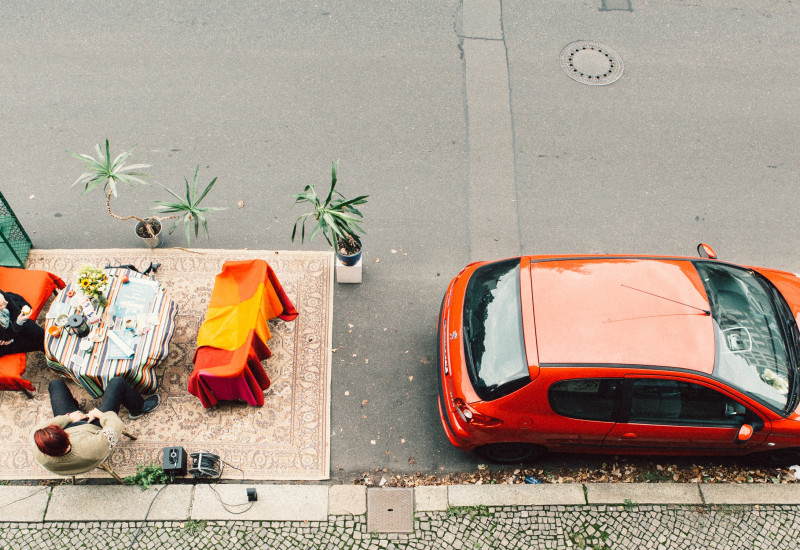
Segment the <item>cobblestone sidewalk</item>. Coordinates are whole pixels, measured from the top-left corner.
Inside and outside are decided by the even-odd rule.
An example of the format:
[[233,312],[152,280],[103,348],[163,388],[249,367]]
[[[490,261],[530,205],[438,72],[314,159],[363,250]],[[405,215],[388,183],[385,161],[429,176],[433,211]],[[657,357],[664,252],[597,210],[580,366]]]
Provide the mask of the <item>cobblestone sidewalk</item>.
[[475,507],[449,508],[446,512],[416,513],[414,534],[381,534],[367,532],[366,516],[330,516],[327,522],[92,522],[0,523],[0,546],[3,550],[32,549],[182,549],[219,548],[308,550],[315,549],[421,550],[447,548],[470,550],[511,549],[679,549],[692,548],[715,549],[792,549],[800,547],[799,508],[794,506],[577,506]]

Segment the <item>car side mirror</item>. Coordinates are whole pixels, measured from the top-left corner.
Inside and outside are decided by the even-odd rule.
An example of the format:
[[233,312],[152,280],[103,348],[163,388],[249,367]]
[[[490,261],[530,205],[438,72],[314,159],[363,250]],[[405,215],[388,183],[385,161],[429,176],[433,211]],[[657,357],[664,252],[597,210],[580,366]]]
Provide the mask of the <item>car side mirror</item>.
[[717,257],[715,252],[711,246],[704,243],[700,243],[697,247],[697,251],[700,257],[710,259],[716,259]]
[[737,435],[736,442],[741,443],[745,442],[750,439],[754,432],[754,427],[748,424],[744,424],[738,429]]

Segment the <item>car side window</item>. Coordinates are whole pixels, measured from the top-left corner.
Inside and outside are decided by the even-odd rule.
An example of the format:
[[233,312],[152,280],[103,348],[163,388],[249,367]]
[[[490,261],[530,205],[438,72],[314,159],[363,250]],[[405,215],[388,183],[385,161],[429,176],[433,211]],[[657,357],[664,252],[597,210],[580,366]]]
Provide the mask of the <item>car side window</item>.
[[693,383],[680,381],[659,379],[632,379],[631,384],[631,397],[629,423],[717,426],[739,426],[742,422],[742,416],[732,414],[734,404],[741,407],[734,399],[708,387]]
[[548,393],[548,400],[553,411],[560,415],[576,419],[600,421],[614,421],[617,412],[623,383],[621,379],[601,379],[580,379],[559,381],[550,386]]

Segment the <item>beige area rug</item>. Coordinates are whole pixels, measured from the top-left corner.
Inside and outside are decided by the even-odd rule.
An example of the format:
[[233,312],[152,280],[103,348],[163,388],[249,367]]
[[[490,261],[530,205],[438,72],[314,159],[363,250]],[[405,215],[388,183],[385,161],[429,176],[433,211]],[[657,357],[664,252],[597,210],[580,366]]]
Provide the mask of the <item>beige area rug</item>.
[[[124,408],[120,415],[128,430],[139,437],[135,442],[122,437],[113,455],[113,467],[122,476],[135,473],[137,464],[161,463],[163,446],[183,446],[188,453],[205,450],[219,455],[226,463],[223,478],[255,480],[316,480],[329,478],[330,375],[333,284],[333,252],[206,250],[159,249],[155,250],[112,249],[104,250],[31,250],[27,268],[51,271],[66,281],[74,280],[77,269],[85,263],[100,266],[132,263],[142,271],[150,261],[162,263],[155,277],[178,305],[177,326],[166,362],[157,368],[163,402],[157,411],[131,422]],[[263,363],[272,383],[265,393],[265,405],[260,409],[241,402],[224,402],[205,410],[198,399],[187,392],[198,329],[203,320],[216,275],[226,260],[253,259],[264,258],[273,268],[300,315],[294,321],[270,320],[271,339],[268,343],[273,355]],[[31,447],[31,427],[52,416],[46,386],[55,376],[47,367],[42,353],[29,354],[25,377],[33,382],[38,391],[35,399],[28,399],[20,392],[0,392],[0,479],[46,479],[55,477],[35,463]],[[86,411],[100,402],[73,383],[68,385]],[[102,471],[96,470],[84,476],[109,477]]]

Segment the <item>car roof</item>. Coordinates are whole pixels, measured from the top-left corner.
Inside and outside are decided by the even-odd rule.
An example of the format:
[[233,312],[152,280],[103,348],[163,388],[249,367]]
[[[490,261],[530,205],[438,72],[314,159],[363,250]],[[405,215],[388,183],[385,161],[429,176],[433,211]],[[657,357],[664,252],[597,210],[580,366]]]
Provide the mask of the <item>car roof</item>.
[[531,258],[531,278],[537,350],[540,364],[619,364],[660,366],[687,369],[711,375],[714,365],[715,341],[712,317],[706,313],[710,308],[703,284],[694,266],[687,259],[649,258],[588,257],[551,259]]

